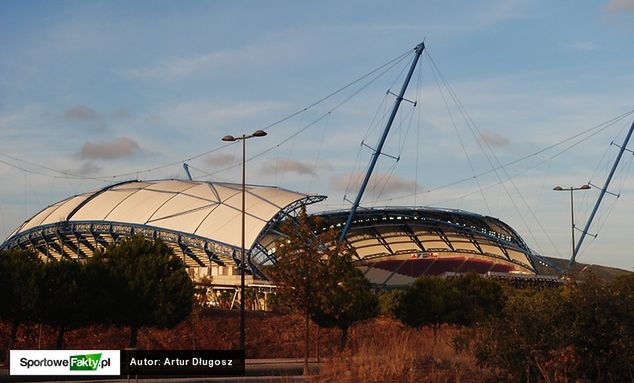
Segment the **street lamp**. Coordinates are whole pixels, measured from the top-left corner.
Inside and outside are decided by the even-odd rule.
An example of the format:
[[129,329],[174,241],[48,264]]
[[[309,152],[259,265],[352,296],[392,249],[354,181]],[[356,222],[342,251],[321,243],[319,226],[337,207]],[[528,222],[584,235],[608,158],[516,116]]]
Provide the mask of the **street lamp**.
[[246,140],[255,137],[262,137],[268,134],[262,130],[256,130],[255,132],[249,135],[244,134],[241,136],[235,137],[231,135],[227,135],[222,138],[222,141],[232,142],[237,141],[242,141],[242,196],[241,219],[241,250],[240,273],[241,277],[240,300],[240,350],[245,350],[245,214],[245,204],[246,186],[245,182],[246,166]]
[[575,235],[574,207],[573,191],[586,190],[592,188],[588,184],[584,184],[583,186],[577,187],[562,188],[561,186],[557,186],[552,189],[555,191],[570,191],[571,211],[571,217],[572,239],[572,259],[576,258]]

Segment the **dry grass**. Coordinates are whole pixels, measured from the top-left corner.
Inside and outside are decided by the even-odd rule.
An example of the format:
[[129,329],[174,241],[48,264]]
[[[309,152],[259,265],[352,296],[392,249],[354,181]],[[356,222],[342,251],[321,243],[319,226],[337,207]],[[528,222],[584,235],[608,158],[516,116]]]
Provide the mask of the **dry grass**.
[[[337,351],[340,333],[337,329],[322,329],[319,337],[320,353],[324,363],[319,376],[312,379],[316,382],[482,382],[493,375],[489,372],[478,367],[474,358],[469,352],[457,353],[451,345],[452,339],[461,330],[446,327],[440,328],[435,341],[431,329],[416,330],[408,328],[395,319],[381,317],[357,324],[350,329],[348,347],[342,352]],[[234,311],[214,311],[195,319],[193,324],[190,318],[171,330],[143,329],[139,335],[140,347],[146,349],[227,349],[237,347],[238,331],[238,313]],[[303,358],[303,318],[299,315],[249,312],[247,318],[247,358]],[[128,334],[127,329],[108,326],[93,326],[71,331],[66,334],[66,349],[121,348],[126,347]],[[39,327],[35,325],[24,325],[19,331],[16,348],[54,348],[55,330],[44,327],[40,337]],[[310,357],[315,358],[317,345],[316,326],[311,325]],[[9,328],[7,323],[0,321],[0,345],[6,344]],[[293,377],[287,381],[296,381]]]
[[363,325],[358,328],[354,344],[344,352],[335,354],[325,362],[319,377],[313,379],[317,382],[478,382],[486,380],[490,373],[478,367],[473,356],[467,353],[457,353],[451,345],[451,339],[459,330],[448,328],[440,329],[435,339],[431,330],[427,329],[417,330],[404,327],[396,322],[384,319],[379,319]]

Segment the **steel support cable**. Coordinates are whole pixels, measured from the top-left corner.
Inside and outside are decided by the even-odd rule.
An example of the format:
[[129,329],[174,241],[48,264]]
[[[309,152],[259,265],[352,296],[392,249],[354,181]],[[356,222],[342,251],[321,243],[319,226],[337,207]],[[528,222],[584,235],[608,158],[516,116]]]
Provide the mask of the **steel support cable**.
[[[39,167],[61,175],[57,176],[41,173],[20,167],[10,163],[2,161],[2,163],[22,171],[53,178],[68,179],[76,179],[93,180],[107,182],[113,179],[157,171],[169,167],[182,164],[184,162],[191,161],[210,154],[233,144],[233,143],[222,145],[212,149],[181,160],[174,161],[154,167],[112,175],[95,177],[91,177],[55,169],[38,164],[2,153],[0,154],[16,161],[27,163],[33,166]],[[387,67],[392,68],[397,63],[401,61],[411,54],[413,50],[409,49],[403,53],[338,89],[321,98],[305,107],[259,129],[267,130],[288,120],[320,104],[326,100],[336,95]]]
[[[347,195],[350,192],[352,180],[356,178],[357,170],[361,171],[361,163],[360,158],[365,142],[379,125],[384,125],[388,114],[387,96],[391,94],[390,90],[396,83],[403,74],[409,65],[404,65],[401,70],[390,85],[382,98],[381,102],[374,115],[362,139],[361,144],[357,150],[352,172],[353,177],[349,177],[344,192],[344,203]],[[378,115],[382,116],[381,120],[377,121]]]
[[0,162],[5,164],[16,169],[29,173],[48,177],[52,178],[63,179],[71,179],[82,180],[86,179],[102,181],[101,179],[93,177],[76,175],[69,172],[58,170],[39,164],[26,160],[4,153],[0,153],[0,155],[15,161],[21,162],[29,165],[49,171],[60,175],[53,175],[37,171],[30,169],[2,160]]
[[[594,130],[599,129],[596,133],[593,133],[588,137],[582,140],[584,140],[591,137],[605,130],[614,124],[634,113],[634,110],[631,111],[609,120],[565,139],[532,153],[506,163],[496,168],[487,170],[476,175],[478,178],[494,172],[494,170],[500,169],[503,167],[509,167],[516,164],[537,156],[565,143]],[[419,194],[425,194],[430,193],[463,183],[471,180],[474,177],[467,177],[432,188],[421,191]],[[386,202],[406,198],[413,196],[411,193],[408,194],[389,198],[378,201],[376,202]],[[560,153],[550,158],[557,157]],[[564,152],[568,150],[569,149],[565,149]]]
[[21,171],[25,173],[28,173],[38,175],[55,178],[66,178],[64,177],[51,175],[49,174],[39,172],[22,167],[18,165],[16,165],[7,161],[3,160],[0,159],[0,163],[2,163],[8,166],[16,169]]
[[[361,140],[364,141],[372,134],[377,127],[381,127],[385,125],[385,120],[388,114],[389,106],[387,102],[387,96],[390,95],[391,89],[403,75],[409,66],[407,63],[395,77],[393,81],[388,88],[382,99],[382,101],[373,118],[365,134]],[[381,116],[383,116],[382,120],[375,124],[376,118],[379,114],[380,111],[382,111]]]
[[385,93],[382,99],[380,104],[372,118],[364,135],[361,141],[364,143],[377,126],[381,125],[382,121],[377,121],[378,116],[381,115],[384,119],[387,112],[388,106],[387,99],[388,93]]
[[[393,59],[365,74],[324,97],[302,109],[293,113],[262,128],[259,129],[263,130],[267,130],[288,120],[318,105],[324,101],[338,94],[361,81],[368,77],[369,77],[387,67],[392,68],[396,64],[404,59],[412,53],[412,49],[410,49]],[[382,74],[386,72],[382,72]]]
[[[599,216],[599,220],[597,224],[596,232],[591,236],[593,237],[591,241],[585,249],[587,250],[597,237],[607,222],[619,199],[619,197],[625,185],[625,181],[626,181],[630,173],[632,166],[634,162],[634,157],[630,155],[629,159],[629,163],[625,167],[620,176],[621,178],[619,187],[617,188],[618,192],[616,192],[617,196],[612,201],[605,212]],[[577,256],[578,257],[582,252],[579,252]]]
[[[357,153],[354,161],[353,166],[352,172],[349,177],[348,177],[346,186],[344,190],[344,194],[343,199],[342,206],[343,208],[343,202],[345,202],[347,195],[350,190],[352,181],[356,176],[358,171],[360,171],[361,167],[361,163],[360,159],[361,153],[360,147],[357,151]],[[359,146],[362,147],[362,145]]]
[[382,195],[386,188],[393,175],[393,173],[397,165],[395,160],[392,164],[384,174],[382,174],[373,187],[369,191],[369,195],[373,190],[378,198]]
[[[202,173],[206,172],[207,171],[193,166],[191,165],[189,165],[189,168],[193,169]],[[230,180],[227,178],[219,176],[217,176],[218,179],[223,182],[230,183]]]
[[[546,236],[553,247],[558,251],[553,242],[550,236],[541,223],[534,211],[526,201],[523,195],[512,179],[509,180],[517,193],[520,197],[522,201],[533,217],[535,221],[540,227],[542,231]],[[488,143],[484,142],[498,164],[501,164],[495,153]],[[477,126],[473,121],[466,111],[465,112],[466,116],[468,117],[476,131],[481,135],[479,128]],[[458,103],[462,110],[464,110],[464,108],[459,100],[453,91],[448,83],[447,84],[451,92],[456,98],[456,102]],[[429,54],[429,52],[426,52],[429,57],[431,62],[433,63],[433,58]],[[508,173],[504,167],[503,171],[508,178]],[[530,231],[529,227],[526,228]]]
[[[552,160],[561,155],[565,153],[574,147],[586,141],[595,135],[608,128],[618,121],[613,121],[609,124],[606,124],[602,129],[582,138],[578,141],[572,144],[553,155],[523,170],[512,175],[511,178],[515,178],[529,171],[540,166],[545,163]],[[477,193],[477,191],[473,191],[475,192],[470,192],[457,197],[430,204],[432,206],[463,199],[464,198]],[[490,189],[501,184],[507,181],[498,181],[500,182],[486,186],[484,190]],[[629,174],[629,166],[627,171]],[[630,168],[632,164],[630,161]]]
[[431,70],[435,80],[438,89],[440,93],[451,122],[455,132],[457,136],[462,149],[467,159],[474,179],[479,189],[487,210],[490,215],[492,214],[491,210],[481,185],[471,158],[466,149],[466,147],[459,131],[456,124],[453,114],[438,80],[438,75],[436,72],[435,64],[431,66]]
[[[607,174],[612,165],[611,161],[607,157],[611,150],[612,146],[616,139],[622,135],[629,126],[629,124],[624,124],[622,128],[613,140],[610,145],[607,145],[603,155],[601,159],[597,165],[593,173],[588,180],[588,184],[591,184],[593,179],[600,174]],[[593,206],[595,202],[587,203],[586,196],[591,193],[582,193],[583,196],[581,202],[580,206],[584,208],[586,214]]]
[[[412,107],[408,113],[402,118],[397,129],[400,133],[402,130],[403,120],[407,120],[407,126],[403,140],[399,144],[398,158],[400,158],[403,152],[408,135],[411,128],[415,107]],[[395,170],[399,160],[395,160],[392,165],[383,177],[377,183],[377,187],[381,185],[381,188],[377,194],[376,193],[377,198],[383,195],[386,188],[393,176]]]
[[[380,197],[383,193],[388,184],[392,177],[395,169],[399,159],[396,159],[390,167],[387,172],[381,175],[381,176],[370,190],[375,192],[376,197]],[[399,131],[400,135],[402,132],[403,121],[407,119],[407,126],[404,138],[398,142],[399,149],[397,158],[401,158],[400,157],[404,148],[406,140],[409,134],[414,113],[415,107],[412,107],[404,116],[402,115],[400,116],[398,126],[394,129]],[[394,136],[392,133],[385,144],[389,143]],[[376,192],[378,189],[378,193]]]
[[[376,76],[369,81],[350,95],[338,103],[332,108],[302,128],[288,136],[276,144],[248,158],[247,162],[254,160],[278,148],[291,140],[308,129],[315,125],[338,109],[360,93],[399,63],[397,62],[386,68]],[[237,167],[239,165],[232,165],[213,172],[208,173],[195,178],[203,178],[208,176],[212,176],[218,173]]]
[[[480,147],[491,168],[496,168],[486,149],[488,149],[498,166],[501,166],[501,163],[488,143],[484,141],[484,147],[480,138],[482,134],[477,126],[467,113],[462,104],[453,90],[436,65],[430,54],[426,52],[433,67],[436,71],[446,87],[448,92],[456,104],[479,147]],[[502,167],[501,170],[508,179],[518,195],[546,236],[558,253],[558,249],[554,245],[554,243],[533,211],[524,198],[522,194],[515,184],[510,178],[506,169]],[[501,184],[520,219],[542,253],[543,253],[539,242],[532,231],[530,226],[524,217],[509,191],[504,183]],[[502,180],[496,169],[494,172],[497,178]]]
[[[511,175],[511,178],[515,178],[526,173],[531,170],[537,168],[563,154],[571,148],[581,143],[582,142],[578,142],[573,144],[569,147],[547,158],[533,164],[522,170],[515,173]],[[432,206],[454,201],[459,200],[464,198],[478,193],[479,191],[474,191],[468,192],[457,197],[430,204]],[[498,180],[497,182],[484,186],[484,189],[487,190],[500,185],[508,181],[509,180]]]
[[[411,129],[412,124],[414,115],[414,111],[415,111],[417,107],[413,105],[409,112],[404,115],[406,116],[403,116],[403,120],[407,120],[407,125],[404,136],[403,136],[399,146],[398,156],[400,157],[402,155],[405,145],[407,142],[407,138],[409,137],[409,133]],[[402,132],[402,129],[399,128],[399,132]]]
[[307,190],[312,190],[313,183],[317,177],[317,172],[316,170],[321,162],[321,156],[324,142],[326,138],[326,135],[329,129],[330,125],[330,118],[327,118],[324,124],[324,129],[322,129],[322,133],[319,145],[315,159],[313,163],[312,173]]

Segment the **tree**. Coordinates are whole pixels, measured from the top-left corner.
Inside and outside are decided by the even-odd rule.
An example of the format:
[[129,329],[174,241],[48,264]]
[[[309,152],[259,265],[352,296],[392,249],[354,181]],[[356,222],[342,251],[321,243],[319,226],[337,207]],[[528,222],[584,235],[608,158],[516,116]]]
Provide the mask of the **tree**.
[[303,208],[296,219],[289,219],[281,223],[280,230],[286,236],[276,242],[275,249],[276,263],[270,270],[271,279],[278,285],[276,298],[293,308],[302,312],[305,320],[304,374],[308,376],[309,334],[309,317],[319,306],[323,300],[321,295],[331,284],[325,277],[326,262],[329,258],[337,255],[336,234],[333,230],[321,231],[321,219],[317,217],[310,218]]
[[436,336],[437,331],[442,324],[447,322],[448,317],[453,306],[453,302],[458,295],[454,287],[445,279],[441,277],[424,275],[418,278],[406,291],[400,302],[396,317],[409,326],[417,328],[424,326],[430,326]]
[[468,326],[481,322],[490,316],[499,313],[503,306],[504,299],[502,287],[499,283],[485,279],[474,273],[470,273],[465,275],[453,278],[444,278],[436,276],[421,276],[407,289],[400,302],[397,312],[397,317],[410,326],[419,327],[427,325],[432,327],[435,337],[439,327],[444,323]]
[[348,330],[353,323],[375,317],[378,313],[378,299],[370,283],[361,272],[353,264],[351,259],[347,254],[333,255],[326,261],[325,267],[321,271],[327,273],[321,277],[329,285],[320,296],[321,300],[319,305],[315,307],[311,317],[320,327],[338,327],[341,331],[340,350],[343,350],[347,341]]
[[630,276],[606,285],[592,276],[578,283],[573,282],[558,289],[548,289],[530,294],[521,292],[510,296],[499,317],[493,317],[481,327],[475,342],[475,355],[482,364],[500,369],[508,374],[509,380],[517,381],[543,379],[547,381],[593,381],[612,382],[631,381],[634,374],[634,333],[632,329],[633,311],[634,279]]
[[451,306],[446,319],[447,323],[470,326],[483,321],[492,315],[497,315],[502,309],[504,305],[504,299],[502,286],[498,282],[486,279],[475,273],[469,273],[462,276],[447,280],[449,286],[453,288],[455,293],[449,306]]
[[378,294],[379,306],[379,314],[395,318],[397,317],[398,309],[401,301],[406,291],[402,289],[392,289],[390,290],[380,290]]
[[42,263],[34,253],[18,249],[4,250],[0,255],[0,317],[12,322],[11,332],[6,350],[13,348],[19,326],[23,323],[33,321],[36,316],[36,311],[39,291],[38,286],[38,279],[40,278]]
[[63,259],[59,261],[52,261],[44,264],[42,276],[39,282],[40,297],[38,306],[39,320],[43,323],[57,328],[58,332],[56,346],[59,349],[63,348],[64,333],[70,329],[80,327],[87,324],[91,321],[91,314],[89,302],[98,299],[98,295],[92,295],[96,292],[90,290],[86,283],[85,267],[77,261]]
[[183,262],[175,256],[172,249],[159,239],[151,241],[139,236],[135,236],[121,241],[108,247],[105,251],[96,251],[95,262],[104,262],[109,278],[112,282],[110,286],[113,299],[116,303],[107,315],[114,324],[130,326],[130,347],[136,347],[139,327],[153,327],[172,328],[188,316],[192,310],[194,289],[192,282],[186,272]]

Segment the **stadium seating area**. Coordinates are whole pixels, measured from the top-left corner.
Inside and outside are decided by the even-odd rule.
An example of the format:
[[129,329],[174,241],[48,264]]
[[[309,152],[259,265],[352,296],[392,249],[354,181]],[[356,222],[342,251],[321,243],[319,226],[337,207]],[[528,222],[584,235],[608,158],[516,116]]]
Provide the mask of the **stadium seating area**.
[[384,260],[372,263],[371,267],[415,278],[423,274],[432,275],[441,275],[447,272],[463,273],[470,272],[475,272],[481,274],[485,274],[490,271],[507,273],[515,270],[512,266],[481,259],[462,257],[437,257],[433,258],[404,259],[396,260]]

